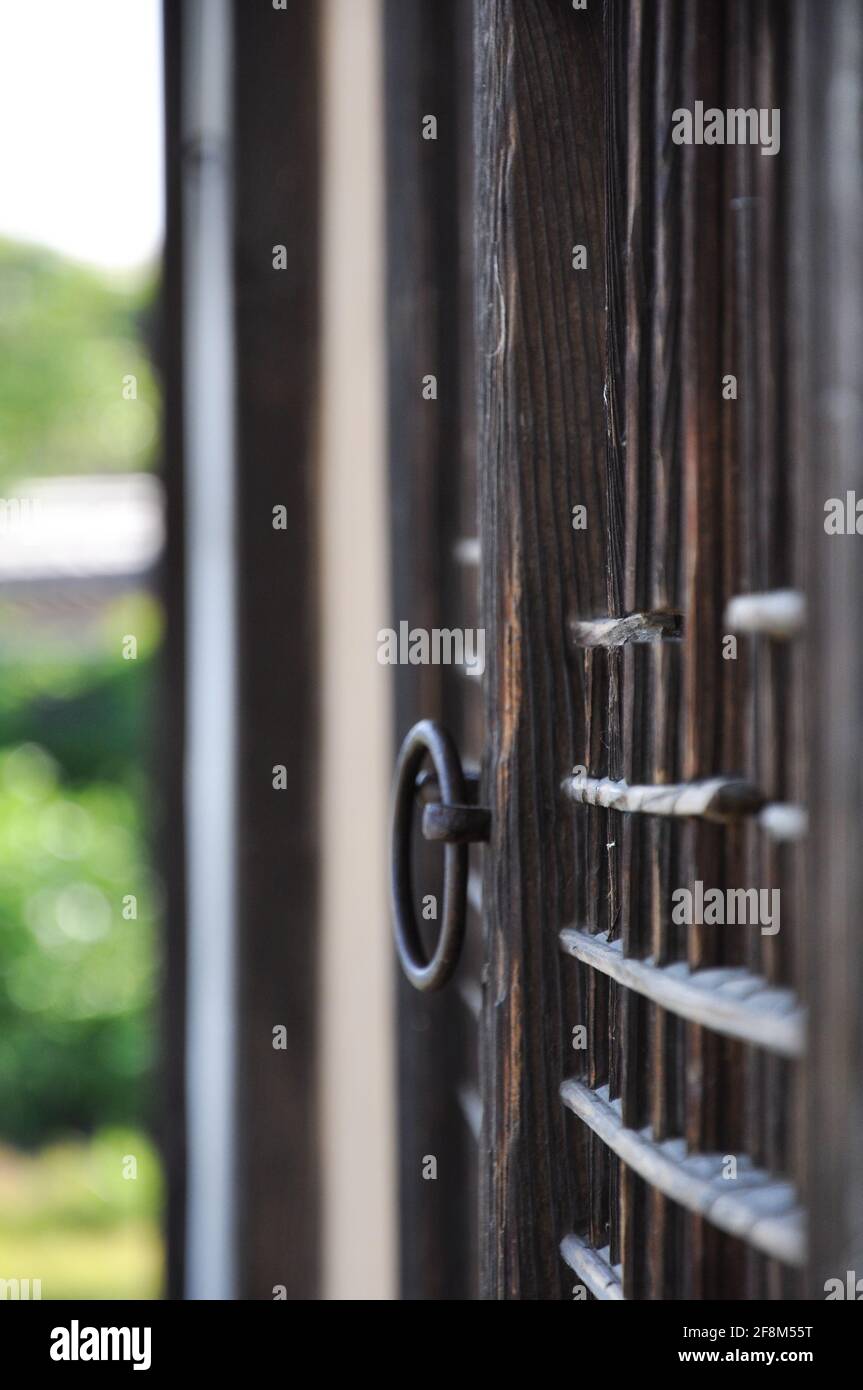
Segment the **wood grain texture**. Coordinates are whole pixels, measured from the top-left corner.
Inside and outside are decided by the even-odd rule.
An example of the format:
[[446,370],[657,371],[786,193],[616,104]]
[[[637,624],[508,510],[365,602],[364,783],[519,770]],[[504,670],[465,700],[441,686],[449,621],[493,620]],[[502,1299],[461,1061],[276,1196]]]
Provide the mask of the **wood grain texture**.
[[[594,656],[566,661],[566,632],[571,609],[588,618],[606,610],[605,424],[602,394],[605,369],[602,24],[598,7],[579,13],[560,0],[478,0],[475,32],[475,86],[478,436],[483,618],[487,631],[486,716],[489,733],[483,788],[494,818],[484,885],[487,955],[482,1047],[484,1116],[481,1179],[482,1292],[489,1298],[561,1298],[567,1280],[557,1246],[569,1227],[571,1175],[564,1160],[564,1115],[558,1095],[565,1043],[576,1020],[563,1016],[557,932],[573,909],[573,820],[559,793],[561,771],[585,759],[588,689],[584,673]],[[588,531],[573,532],[570,509],[578,502],[588,508]],[[573,245],[587,246],[588,269],[572,269]]]
[[[608,355],[609,449],[622,473],[623,515],[609,519],[621,532],[609,541],[609,556],[619,557],[624,611],[682,609],[684,595],[680,580],[681,520],[681,463],[680,452],[681,150],[670,142],[670,112],[679,103],[681,7],[672,0],[655,5],[633,0],[606,6],[608,146],[607,150],[609,351]],[[660,786],[679,780],[680,672],[686,633],[682,617],[683,643],[625,652],[618,678],[620,697],[609,701],[609,744],[621,746],[621,773],[630,781]],[[621,934],[624,957],[672,959],[677,947],[668,914],[679,828],[627,816],[617,817],[614,839],[619,847]],[[659,1135],[679,1133],[675,1116],[683,1058],[681,1022],[626,990],[620,992],[618,1038],[625,1122],[638,1126],[652,1120]],[[667,1294],[679,1213],[659,1194],[631,1175],[621,1186],[624,1290],[628,1299]]]
[[[486,885],[490,974],[485,1017],[487,1217],[492,1296],[521,1296],[522,1278],[538,1281],[540,1255],[527,1241],[538,1220],[518,1205],[518,1163],[543,1125],[548,1144],[533,1180],[552,1217],[574,1197],[576,1234],[620,1264],[625,1298],[776,1296],[787,1276],[706,1218],[696,1202],[686,1214],[635,1174],[623,1154],[609,1157],[597,1131],[580,1143],[574,1189],[557,1186],[554,1123],[541,1111],[544,1084],[535,1044],[544,1024],[554,1046],[569,1030],[554,1019],[560,988],[530,919],[555,923],[570,871],[584,947],[566,1003],[589,1028],[580,1079],[619,1104],[625,1128],[652,1126],[656,1141],[746,1155],[778,1180],[790,1173],[791,1074],[786,1059],[766,1057],[743,1028],[727,1037],[694,1007],[685,1021],[651,994],[624,987],[624,963],[648,957],[671,969],[729,968],[736,980],[764,978],[784,998],[793,976],[796,928],[779,941],[670,923],[671,890],[700,880],[716,887],[787,886],[791,850],[772,847],[760,824],[657,823],[635,813],[613,784],[662,788],[719,777],[745,778],[771,799],[801,801],[799,732],[790,751],[793,657],[764,634],[734,662],[722,660],[724,606],[735,593],[789,586],[794,577],[792,484],[780,463],[788,442],[786,357],[790,340],[786,172],[754,148],[677,147],[670,139],[672,111],[682,105],[782,106],[788,51],[780,4],[610,0],[602,14],[602,137],[584,126],[591,79],[582,73],[575,29],[559,5],[484,4],[477,29],[477,230],[483,601],[492,654],[486,700],[490,739],[488,799],[499,810]],[[584,168],[600,144],[604,204],[581,195],[578,212],[603,234],[607,322],[591,329],[603,348],[605,454],[599,452],[595,414],[555,475],[554,457],[569,414],[568,390],[595,402],[594,358],[562,331],[574,318],[552,312],[567,291],[550,254],[563,187],[590,187],[597,174]],[[553,123],[553,152],[534,145],[539,113],[558,98],[545,36],[553,31],[576,81],[583,148],[568,152],[566,112]],[[543,803],[545,766],[566,767],[568,753],[588,770],[569,842],[555,861],[556,809]],[[680,613],[682,641],[612,645],[601,640],[634,613]],[[566,546],[555,505],[563,481],[601,524]],[[553,631],[568,600],[576,648],[570,655],[571,704],[562,699]],[[620,953],[621,968],[605,981],[586,964],[597,938]],[[741,400],[723,400],[722,377],[737,374]],[[800,1030],[780,1038],[780,1052],[800,1053]],[[557,155],[565,169],[553,188],[542,177]],[[558,388],[560,354],[573,351],[568,382]],[[517,1216],[527,1234],[514,1248],[507,1235]]]
[[[317,811],[317,606],[315,444],[318,368],[318,22],[314,7],[294,6],[286,12],[234,3],[234,250],[237,395],[239,700],[238,897],[239,1295],[272,1300],[274,1285],[285,1285],[289,1299],[314,1297],[319,1278],[318,1111],[315,1073],[318,844]],[[289,790],[272,789],[272,768],[279,763],[288,768]],[[274,530],[271,509],[278,503],[287,508],[287,530]],[[279,1023],[287,1028],[287,1049],[274,1050],[272,1029]],[[287,270],[273,269],[273,246],[287,248]]]
[[[682,674],[682,770],[685,778],[709,775],[723,769],[722,657],[718,639],[722,600],[723,541],[730,526],[722,470],[723,417],[721,389],[723,341],[724,162],[728,152],[692,145],[683,147],[681,251],[681,407],[684,603],[688,636]],[[728,1062],[717,1038],[705,1029],[686,1024],[684,1133],[691,1151],[716,1149],[730,1112],[742,1093],[725,1085]],[[725,15],[721,7],[698,3],[684,6],[682,48],[682,106],[692,110],[697,99],[712,107],[723,105]],[[719,1242],[703,1220],[697,1217],[689,1221],[684,1294],[693,1298],[717,1297],[721,1289]],[[722,883],[724,830],[695,824],[682,835],[681,882]],[[687,929],[687,958],[692,969],[720,962],[723,947],[716,933],[699,927]]]
[[[622,650],[620,664],[609,662],[607,719],[595,739],[628,782],[659,786],[717,776],[746,777],[773,798],[797,777],[786,747],[789,701],[781,658],[769,647],[732,663],[722,660],[723,608],[736,589],[787,584],[791,568],[790,485],[776,461],[785,435],[784,354],[787,337],[787,238],[783,240],[785,174],[755,148],[678,147],[671,140],[672,112],[683,104],[781,106],[786,55],[781,6],[765,0],[753,5],[612,0],[605,8],[606,88],[609,509],[608,614],[656,611],[680,612],[683,641]],[[685,1134],[694,1153],[710,1147],[743,1148],[744,1110],[758,1118],[749,1135],[752,1153],[778,1174],[789,1171],[788,1132],[789,1076],[754,1049],[745,1059],[741,1040],[722,1039],[713,1028],[683,1022],[654,1000],[645,1013],[625,990],[617,993],[617,1025],[610,1019],[609,1083],[631,1125],[648,1115],[659,1138]],[[789,985],[788,947],[751,935],[675,927],[670,921],[671,890],[699,878],[716,886],[779,885],[781,867],[760,827],[660,825],[624,815],[606,837],[620,856],[603,869],[596,863],[597,827],[588,839],[586,930],[590,930],[596,896],[607,890],[610,944],[620,937],[623,957],[735,966]],[[648,1193],[649,1212],[638,1209],[639,1183],[622,1183],[623,1283],[627,1297],[737,1296],[742,1285],[741,1252],[695,1218],[684,1219],[654,1193]],[[723,401],[722,376],[734,370],[747,384],[736,403]]]

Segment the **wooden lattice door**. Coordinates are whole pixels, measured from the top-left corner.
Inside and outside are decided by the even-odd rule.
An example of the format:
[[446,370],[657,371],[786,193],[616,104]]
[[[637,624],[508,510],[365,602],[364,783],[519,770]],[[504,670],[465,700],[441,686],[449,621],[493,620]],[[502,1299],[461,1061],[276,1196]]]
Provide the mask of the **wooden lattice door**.
[[[846,666],[804,635],[807,590],[840,594],[846,644],[854,652],[852,573],[822,556],[812,332],[830,361],[841,322],[853,347],[860,303],[839,305],[835,270],[817,235],[833,236],[854,265],[854,140],[840,102],[859,89],[859,15],[839,2],[817,36],[807,5],[621,0],[579,7],[561,0],[477,0],[473,7],[393,3],[388,10],[393,463],[396,494],[409,499],[396,530],[397,593],[485,631],[482,711],[443,685],[403,707],[400,732],[418,715],[442,715],[482,769],[479,797],[490,812],[490,843],[475,854],[470,901],[479,921],[448,1004],[402,996],[402,1043],[427,1071],[402,1070],[403,1244],[415,1256],[417,1232],[435,1230],[445,1250],[406,1286],[416,1296],[628,1300],[816,1297],[833,1263],[852,1260],[859,1207],[851,1174],[859,1047],[847,1010],[829,1018],[859,951],[848,922],[852,868],[846,838],[806,841],[807,809],[829,820],[831,784],[812,772],[807,733],[811,673],[844,701],[837,727],[856,729]],[[457,1231],[434,1221],[432,1196],[417,1185],[416,1140],[455,1113],[460,1096],[479,1146],[453,1149]],[[813,880],[837,909],[833,973],[813,948]],[[806,1068],[806,1005],[810,1000],[840,1059],[841,1085],[826,1087],[827,1057],[820,1046]],[[438,528],[404,561],[408,526],[422,514]],[[805,1205],[826,1214],[815,1259],[807,1244]],[[833,762],[854,737],[827,739],[823,717],[813,737]],[[821,1157],[815,1129],[829,1111],[837,1137]],[[416,1122],[416,1076],[439,1109]],[[723,138],[704,140],[703,111],[723,114]],[[831,1198],[812,1172],[837,1174],[848,1200]],[[448,391],[422,401],[420,381],[440,371]],[[441,141],[422,143],[425,114],[437,114]],[[828,52],[847,82],[831,102]],[[824,194],[818,223],[806,198],[819,179]],[[479,559],[479,608],[464,563]],[[835,490],[850,440],[839,428]],[[465,124],[465,90],[473,89],[473,129]]]

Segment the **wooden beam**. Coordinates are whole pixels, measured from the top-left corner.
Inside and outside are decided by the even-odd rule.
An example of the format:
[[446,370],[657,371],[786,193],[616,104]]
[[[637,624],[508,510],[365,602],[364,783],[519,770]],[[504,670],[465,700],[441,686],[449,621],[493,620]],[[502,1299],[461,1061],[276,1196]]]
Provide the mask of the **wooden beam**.
[[567,929],[559,934],[563,951],[656,1003],[665,1010],[720,1033],[739,1039],[789,1058],[803,1055],[805,1014],[792,990],[776,987],[742,967],[730,967],[692,971],[684,961],[659,966],[652,961],[624,957],[620,942],[612,942],[583,930]]
[[[566,1037],[587,1017],[564,1002],[556,932],[575,916],[573,824],[558,792],[561,768],[572,767],[588,735],[588,682],[579,659],[574,672],[566,638],[572,611],[607,612],[606,569],[605,286],[603,22],[600,5],[581,11],[545,0],[479,0],[475,7],[475,237],[477,272],[477,366],[482,608],[488,658],[484,687],[488,739],[483,801],[492,808],[492,839],[487,852],[483,900],[488,961],[481,1043],[484,1117],[481,1163],[482,1294],[488,1299],[557,1299],[568,1296],[557,1246],[572,1222],[572,1197],[581,1177],[566,1151],[565,1118],[556,1096]],[[587,506],[587,530],[573,531],[572,508]],[[598,1050],[606,1033],[600,999],[593,1034]]]
[[573,775],[564,779],[563,788],[567,796],[577,804],[603,807],[624,813],[666,817],[697,818],[718,822],[728,821],[759,810],[764,804],[764,797],[753,787],[740,779],[725,777],[713,777],[686,783],[670,784],[630,785],[624,780]]
[[619,1267],[613,1267],[610,1262],[608,1246],[600,1251],[592,1249],[581,1237],[569,1233],[561,1242],[560,1248],[562,1257],[597,1300],[604,1301],[623,1301],[623,1293]]
[[725,625],[733,632],[761,634],[777,639],[784,640],[797,636],[805,627],[805,597],[796,590],[784,589],[758,593],[736,595],[727,601],[724,617]]
[[[237,392],[239,656],[238,1093],[239,1297],[272,1299],[275,1286],[284,1286],[289,1299],[312,1299],[319,1290],[320,1258],[318,1112],[316,1065],[319,841],[316,822],[319,725],[316,684],[318,653],[316,462],[315,456],[319,326],[318,298],[319,46],[317,6],[293,5],[286,11],[234,1],[234,248]],[[275,1049],[273,1031],[279,1024],[287,1030],[287,1047]],[[287,788],[276,789],[272,770],[286,767]],[[285,269],[274,268],[274,247],[285,246]],[[274,528],[275,506],[284,506],[284,528]]]
[[[447,600],[455,543],[475,534],[475,520],[459,518],[455,499],[463,485],[462,386],[465,364],[461,336],[472,311],[459,286],[459,245],[463,208],[461,179],[471,143],[462,104],[467,7],[455,0],[387,0],[383,7],[386,129],[388,409],[393,623],[405,620],[428,631],[450,624]],[[476,1146],[460,1108],[459,1087],[466,1077],[465,1055],[476,1024],[453,989],[434,997],[420,994],[397,972],[398,1054],[400,1293],[405,1300],[469,1299],[476,1295],[469,1168],[476,1163]],[[463,699],[473,698],[474,682],[458,677],[449,689],[447,667],[394,666],[395,749],[417,719],[442,718],[456,737],[452,710]],[[434,883],[441,851],[422,841],[415,854],[415,882]],[[427,1153],[438,1158],[438,1180],[423,1181],[421,1159]],[[430,373],[437,378],[437,399],[423,400],[422,381]],[[424,116],[437,118],[437,139],[422,139]],[[476,568],[469,568],[469,581],[476,587]]]
[[[595,1092],[579,1081],[567,1080],[560,1086],[563,1103],[577,1116],[637,1174],[668,1197],[721,1230],[749,1243],[752,1247],[776,1259],[792,1265],[803,1265],[805,1258],[803,1213],[792,1185],[755,1167],[745,1155],[687,1154],[685,1140],[677,1139],[654,1143],[647,1130],[637,1131],[627,1128],[621,1119],[619,1102],[610,1102],[605,1087]],[[735,1158],[736,1178],[726,1178],[723,1174],[729,1157]]]

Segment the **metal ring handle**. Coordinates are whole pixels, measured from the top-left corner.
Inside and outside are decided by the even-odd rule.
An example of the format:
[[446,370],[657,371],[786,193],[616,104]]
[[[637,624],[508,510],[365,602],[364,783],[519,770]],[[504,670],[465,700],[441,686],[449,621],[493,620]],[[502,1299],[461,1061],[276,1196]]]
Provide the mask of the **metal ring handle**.
[[[466,918],[467,844],[472,840],[488,839],[489,813],[486,809],[465,805],[464,777],[458,752],[449,734],[436,721],[424,720],[412,727],[400,749],[394,779],[391,832],[391,903],[396,945],[403,970],[417,990],[428,991],[442,988],[452,976],[462,948]],[[440,805],[427,805],[423,828],[427,836],[444,842],[444,880],[442,922],[438,941],[431,959],[427,958],[414,913],[411,876],[411,842],[414,804],[417,794],[417,777],[426,754],[432,758],[441,798]]]

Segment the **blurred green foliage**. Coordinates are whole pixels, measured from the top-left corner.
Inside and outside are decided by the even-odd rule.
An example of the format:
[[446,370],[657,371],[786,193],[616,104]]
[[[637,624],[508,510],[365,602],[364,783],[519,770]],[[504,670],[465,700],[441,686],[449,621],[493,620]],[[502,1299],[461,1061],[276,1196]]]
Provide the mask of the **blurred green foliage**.
[[[82,655],[75,651],[74,632],[63,646],[56,640],[28,652],[27,659],[0,659],[0,748],[23,741],[37,741],[50,751],[70,780],[116,779],[139,792],[142,768],[152,736],[151,719],[155,696],[155,657],[162,634],[162,610],[153,596],[140,592],[120,596],[105,606],[100,632],[100,650]],[[21,615],[13,609],[8,615],[0,596],[0,631],[4,635],[7,654],[25,645],[14,628]],[[119,660],[121,634],[132,632],[137,636],[139,657],[134,663]]]
[[[96,774],[83,783],[73,783],[46,747],[32,740],[0,750],[0,1134],[21,1144],[31,1144],[71,1129],[90,1129],[101,1123],[138,1123],[148,1106],[153,1054],[152,1010],[156,964],[155,929],[160,907],[159,888],[151,869],[133,767],[128,780],[103,780]],[[124,898],[135,896],[137,919],[124,918]]]
[[[0,484],[23,477],[147,469],[153,463],[159,436],[159,392],[146,346],[151,324],[154,285],[151,275],[110,277],[68,261],[50,251],[0,239]],[[122,396],[123,379],[130,374],[137,378],[136,409],[129,410]]]
[[[149,775],[150,717],[155,702],[154,663],[162,626],[159,605],[144,592],[119,595],[99,610],[99,630],[79,645],[72,618],[61,634],[28,622],[27,606],[0,600],[0,1139],[31,1147],[68,1133],[150,1121],[152,1098],[160,886],[154,873],[149,817],[154,803]],[[107,277],[42,249],[0,241],[0,485],[40,476],[140,469],[151,466],[158,438],[160,394],[146,345],[154,288],[153,276]],[[135,632],[140,654],[135,662],[120,660],[120,635]],[[124,376],[138,378],[135,405],[122,398]],[[137,917],[123,916],[127,895],[137,898]]]
[[[145,1130],[152,1122],[161,887],[153,866],[150,758],[161,609],[151,594],[122,592],[90,614],[86,642],[73,614],[59,626],[0,593],[0,1140],[0,1274],[42,1280],[42,1298],[157,1298],[162,1278],[160,1161]],[[160,426],[159,387],[148,357],[154,283],[152,276],[106,277],[43,250],[0,241],[0,494],[15,495],[19,482],[43,476],[143,470],[154,462]],[[138,660],[121,660],[121,636],[137,636]],[[124,377],[138,379],[134,408],[123,397]],[[123,1175],[130,1155],[138,1160],[135,1179]]]
[[[158,1216],[162,1199],[162,1176],[157,1154],[150,1140],[139,1130],[106,1127],[87,1140],[68,1139],[48,1145],[36,1156],[24,1156],[0,1145],[0,1225],[5,1233],[33,1233],[65,1226],[99,1231],[121,1219],[151,1220]],[[127,1161],[134,1158],[134,1169]]]
[[[31,1156],[0,1146],[0,1252],[5,1277],[40,1279],[42,1299],[87,1298],[127,1299],[158,1297],[162,1278],[162,1246],[158,1230],[162,1201],[162,1180],[159,1158],[148,1138],[138,1130],[102,1129],[89,1140],[63,1140]],[[136,1158],[135,1177],[130,1177],[129,1156]]]

